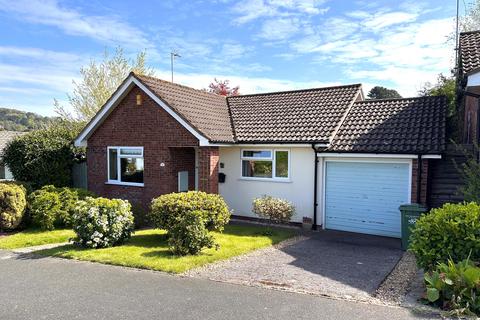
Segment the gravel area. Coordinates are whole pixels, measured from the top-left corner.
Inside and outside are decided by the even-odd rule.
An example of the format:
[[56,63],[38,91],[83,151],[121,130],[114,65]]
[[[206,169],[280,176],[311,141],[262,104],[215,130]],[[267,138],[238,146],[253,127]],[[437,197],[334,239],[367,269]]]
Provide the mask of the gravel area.
[[401,304],[405,296],[411,285],[412,281],[417,280],[417,268],[415,256],[410,252],[406,251],[395,267],[392,271],[376,291],[375,296],[383,301],[396,304]]
[[399,248],[388,247],[389,240],[385,238],[326,231],[303,236],[287,240],[276,246],[258,250],[248,254],[212,264],[185,272],[184,276],[193,277],[245,285],[265,287],[288,291],[318,295],[350,300],[383,303],[378,299],[374,297],[376,290],[385,278],[395,266],[403,253]]

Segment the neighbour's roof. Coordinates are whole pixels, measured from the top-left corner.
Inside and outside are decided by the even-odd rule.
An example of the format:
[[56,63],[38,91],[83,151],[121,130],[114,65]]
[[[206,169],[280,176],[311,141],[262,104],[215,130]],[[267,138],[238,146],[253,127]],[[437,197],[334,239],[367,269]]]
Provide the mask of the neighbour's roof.
[[227,99],[231,114],[235,134],[237,142],[256,142],[260,143],[275,142],[328,142],[347,110],[357,98],[361,90],[361,84],[350,85],[301,90],[248,95],[232,96]]
[[480,30],[476,31],[468,32],[461,33],[459,38],[460,60],[460,65],[461,73],[465,74],[476,70],[480,68]]
[[25,132],[11,131],[0,131],[0,155],[3,155],[3,151],[9,142],[18,136],[25,134]]
[[349,113],[335,137],[328,151],[341,152],[386,153],[407,153],[437,154],[444,151],[445,143],[446,98],[442,96],[428,96],[415,98],[380,100],[368,100],[354,103]]
[[152,77],[136,75],[135,76],[161,99],[165,102],[196,129],[210,140],[218,142],[234,142],[229,113],[225,97],[204,91],[173,83]]

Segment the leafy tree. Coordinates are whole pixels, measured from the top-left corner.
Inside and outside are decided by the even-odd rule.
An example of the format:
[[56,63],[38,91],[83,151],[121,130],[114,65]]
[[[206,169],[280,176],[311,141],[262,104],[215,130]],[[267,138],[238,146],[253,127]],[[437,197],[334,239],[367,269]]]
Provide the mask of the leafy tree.
[[464,186],[460,187],[460,191],[463,195],[465,201],[469,202],[474,201],[472,202],[480,203],[480,163],[477,157],[480,151],[478,145],[474,144],[474,152],[470,152],[467,150],[462,150],[467,159],[465,163],[460,166],[455,163],[456,168],[460,173],[464,182]]
[[73,81],[74,88],[72,93],[67,95],[70,106],[73,110],[73,114],[63,106],[62,107],[56,99],[55,101],[55,110],[62,118],[71,121],[76,121],[85,122],[90,120],[106,102],[131,71],[143,75],[154,75],[153,68],[146,66],[146,51],[138,53],[135,59],[129,59],[125,56],[122,48],[117,47],[112,57],[107,50],[104,53],[103,60],[99,62],[91,60],[89,64],[80,69],[80,73],[82,78],[80,82]]
[[456,102],[456,82],[453,76],[448,77],[440,73],[437,78],[437,84],[425,83],[422,88],[418,92],[420,96],[446,96],[447,100],[447,137],[455,141],[458,141],[458,124]]
[[389,89],[381,86],[376,86],[371,89],[367,95],[368,98],[373,99],[387,99],[398,98],[402,98],[402,97],[397,91],[393,89]]
[[60,187],[71,185],[71,170],[75,161],[79,161],[85,158],[85,150],[82,148],[77,148],[73,146],[73,140],[80,130],[81,123],[75,122],[58,121],[56,124],[44,129],[33,131],[18,137],[8,143],[4,151],[3,161],[11,170],[15,179],[31,183],[35,188],[50,184]]
[[460,17],[459,21],[460,31],[465,32],[479,30],[480,28],[480,0],[476,0],[474,1],[469,3],[466,8],[466,12],[464,16]]
[[229,84],[229,80],[219,80],[216,78],[214,78],[214,82],[210,83],[208,89],[209,92],[225,96],[235,96],[239,95],[239,86],[238,86],[231,88]]

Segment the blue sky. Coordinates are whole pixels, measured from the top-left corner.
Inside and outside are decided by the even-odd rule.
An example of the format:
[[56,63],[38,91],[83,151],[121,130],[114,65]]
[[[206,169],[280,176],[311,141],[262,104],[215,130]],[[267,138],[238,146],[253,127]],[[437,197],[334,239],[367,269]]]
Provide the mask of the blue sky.
[[453,42],[447,40],[453,29],[455,1],[428,1],[305,0],[187,1],[183,0],[121,1],[0,0],[0,106],[11,107],[53,116],[53,98],[65,103],[66,93],[72,90],[72,80],[79,78],[79,68],[90,60],[100,58],[105,49],[113,50],[116,46],[122,46],[131,57],[139,51],[146,49],[148,63],[155,68],[157,77],[169,80],[170,76],[170,50],[176,49],[182,56],[176,63],[176,82],[203,89],[215,78],[229,79],[233,85],[240,85],[240,93],[250,93],[313,87],[336,84],[363,83],[365,93],[375,84],[397,89],[403,96],[414,96],[424,82],[435,81],[437,74],[449,72],[453,65]]

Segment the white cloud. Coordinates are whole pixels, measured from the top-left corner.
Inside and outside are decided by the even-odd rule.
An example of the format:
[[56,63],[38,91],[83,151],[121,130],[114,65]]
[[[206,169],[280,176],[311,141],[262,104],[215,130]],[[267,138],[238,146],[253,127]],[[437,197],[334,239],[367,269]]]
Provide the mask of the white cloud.
[[264,22],[261,29],[259,36],[265,39],[272,40],[282,40],[287,39],[291,37],[300,30],[300,25],[301,25],[300,21],[296,18],[281,18],[279,19],[271,19]]
[[326,13],[330,9],[327,7],[321,7],[327,0],[249,0],[247,1],[239,1],[233,8],[233,12],[239,15],[234,21],[239,24],[247,23],[261,17],[284,17],[301,14],[310,15],[317,15]]
[[380,12],[371,17],[368,18],[363,21],[363,25],[368,28],[373,30],[378,31],[383,28],[398,24],[407,23],[412,22],[416,20],[419,15],[415,13],[401,12],[392,12],[386,13]]
[[13,14],[16,17],[27,22],[46,25],[56,27],[70,35],[90,37],[99,41],[115,44],[121,44],[130,48],[151,48],[153,46],[144,33],[139,29],[127,23],[121,17],[101,15],[93,16],[86,15],[72,9],[68,9],[62,6],[55,0],[17,0],[13,1],[7,0],[0,0],[0,10]]

